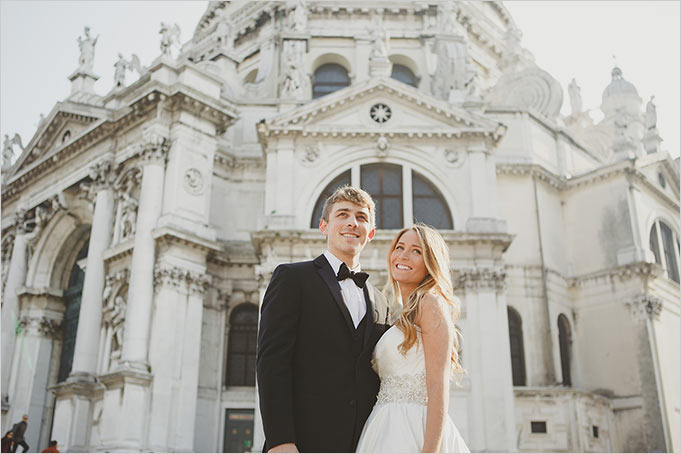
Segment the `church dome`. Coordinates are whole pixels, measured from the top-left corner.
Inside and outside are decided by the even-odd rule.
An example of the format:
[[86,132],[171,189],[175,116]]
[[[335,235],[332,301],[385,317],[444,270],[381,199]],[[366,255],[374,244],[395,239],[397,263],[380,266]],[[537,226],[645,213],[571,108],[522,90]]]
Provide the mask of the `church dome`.
[[611,73],[612,77],[612,81],[605,89],[602,96],[601,111],[608,117],[613,116],[617,110],[622,110],[632,115],[639,115],[642,101],[634,85],[622,77],[622,70],[618,67],[614,67]]
[[611,73],[612,77],[612,81],[606,88],[603,93],[603,99],[610,96],[622,94],[632,94],[638,97],[638,92],[633,84],[625,80],[622,76],[622,71],[619,67],[614,67]]

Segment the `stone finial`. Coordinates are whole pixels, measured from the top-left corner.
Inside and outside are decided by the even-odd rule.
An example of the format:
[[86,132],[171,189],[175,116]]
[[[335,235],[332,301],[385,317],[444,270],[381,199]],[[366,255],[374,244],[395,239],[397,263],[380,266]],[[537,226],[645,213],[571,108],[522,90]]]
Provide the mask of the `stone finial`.
[[646,106],[645,122],[646,130],[656,129],[657,118],[656,107],[653,101],[656,96],[652,95]]
[[576,116],[582,113],[583,108],[582,104],[581,89],[577,84],[575,78],[573,78],[570,83],[568,87],[568,92],[570,100],[571,110],[571,115]]

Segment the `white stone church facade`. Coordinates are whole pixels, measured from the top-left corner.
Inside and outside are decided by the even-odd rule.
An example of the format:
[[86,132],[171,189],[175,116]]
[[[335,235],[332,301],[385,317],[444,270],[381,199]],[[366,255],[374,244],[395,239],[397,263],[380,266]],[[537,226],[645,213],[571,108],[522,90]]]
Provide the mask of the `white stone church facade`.
[[[584,112],[576,82],[569,86],[572,114],[559,115],[564,95],[559,82],[535,64],[502,2],[277,1],[210,2],[190,41],[177,50],[176,28],[163,24],[160,56],[144,68],[136,58],[116,63],[116,86],[105,96],[94,91],[95,42],[86,30],[70,96],[56,104],[12,165],[10,155],[17,147],[6,136],[2,172],[2,431],[29,414],[28,442],[36,451],[55,438],[63,451],[126,451],[207,452],[259,450],[263,439],[254,384],[254,359],[258,306],[276,264],[314,258],[324,250],[324,239],[316,229],[320,199],[340,184],[362,185],[377,199],[377,235],[362,254],[362,265],[377,286],[386,281],[384,255],[396,230],[417,220],[438,226],[449,245],[453,275],[462,301],[463,363],[468,373],[461,387],[452,387],[450,413],[472,451],[676,451],[680,450],[679,207],[679,162],[661,150],[654,105],[643,106],[635,88],[615,67],[600,106],[604,118],[596,123]],[[126,70],[136,68],[140,78],[126,84]]]

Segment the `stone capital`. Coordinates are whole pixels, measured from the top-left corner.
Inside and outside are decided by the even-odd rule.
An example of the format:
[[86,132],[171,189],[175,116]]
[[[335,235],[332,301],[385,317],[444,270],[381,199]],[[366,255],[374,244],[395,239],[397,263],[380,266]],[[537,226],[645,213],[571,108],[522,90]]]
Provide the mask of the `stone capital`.
[[163,165],[165,164],[170,146],[170,141],[166,136],[151,132],[145,133],[142,141],[139,146],[139,153],[144,164],[159,164]]
[[503,267],[480,267],[476,268],[460,270],[458,276],[454,281],[454,287],[463,289],[466,291],[489,290],[493,290],[497,292],[503,291],[505,284],[506,272]]
[[635,321],[644,321],[647,319],[654,320],[658,318],[663,304],[661,299],[651,295],[638,295],[625,302],[625,303],[629,310],[632,317]]
[[55,338],[59,337],[61,333],[61,321],[43,316],[27,315],[22,315],[19,320],[17,332],[23,332],[27,335],[42,337]]
[[173,288],[184,291],[188,291],[191,294],[203,295],[210,284],[210,277],[204,273],[194,272],[180,267],[161,264],[157,264],[154,271],[154,286],[156,290],[164,286]]
[[101,190],[112,187],[115,177],[115,165],[112,159],[108,158],[92,165],[89,170],[89,176],[92,181],[91,190],[95,194]]

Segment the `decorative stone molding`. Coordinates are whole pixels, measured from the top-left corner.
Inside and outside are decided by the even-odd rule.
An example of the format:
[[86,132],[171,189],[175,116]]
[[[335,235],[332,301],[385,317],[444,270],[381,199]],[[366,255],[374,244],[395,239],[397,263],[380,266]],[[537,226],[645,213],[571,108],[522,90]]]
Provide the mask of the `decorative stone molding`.
[[625,302],[625,305],[629,308],[632,318],[637,321],[644,321],[647,319],[653,320],[658,319],[663,304],[661,299],[651,295],[638,295]]
[[187,283],[190,294],[200,295],[204,295],[211,281],[210,276],[200,273],[189,272],[187,275]]
[[164,136],[150,132],[149,132],[144,135],[143,140],[140,145],[139,153],[143,163],[158,163],[165,164],[170,146],[170,141]]
[[55,338],[59,337],[61,333],[61,323],[60,321],[43,316],[41,317],[29,315],[24,315],[19,320],[17,334],[23,332],[27,335]]
[[203,295],[211,281],[210,276],[204,273],[193,272],[179,267],[157,264],[154,271],[154,287],[157,291],[161,286],[168,286],[177,289],[186,289],[189,293],[194,294]]
[[464,150],[449,148],[445,148],[443,152],[446,161],[447,161],[448,165],[454,168],[460,168],[464,163],[468,154]]
[[112,186],[116,175],[114,162],[110,157],[95,164],[90,167],[89,176],[93,183],[95,192]]
[[568,287],[587,287],[593,285],[598,285],[604,279],[617,279],[621,281],[625,281],[635,278],[656,278],[664,272],[661,266],[655,263],[643,262],[636,262],[596,272],[574,277],[567,279]]
[[204,191],[205,186],[204,181],[203,175],[198,169],[194,168],[189,168],[185,173],[183,181],[185,190],[190,194],[195,195],[201,195]]
[[296,153],[300,162],[305,165],[313,165],[318,162],[318,160],[321,155],[320,148],[318,144],[311,144],[300,148],[296,152]]
[[466,290],[471,290],[492,289],[498,292],[504,290],[505,286],[506,271],[503,267],[487,268],[478,267],[478,268],[467,269],[459,270],[459,274],[454,280],[454,287]]

